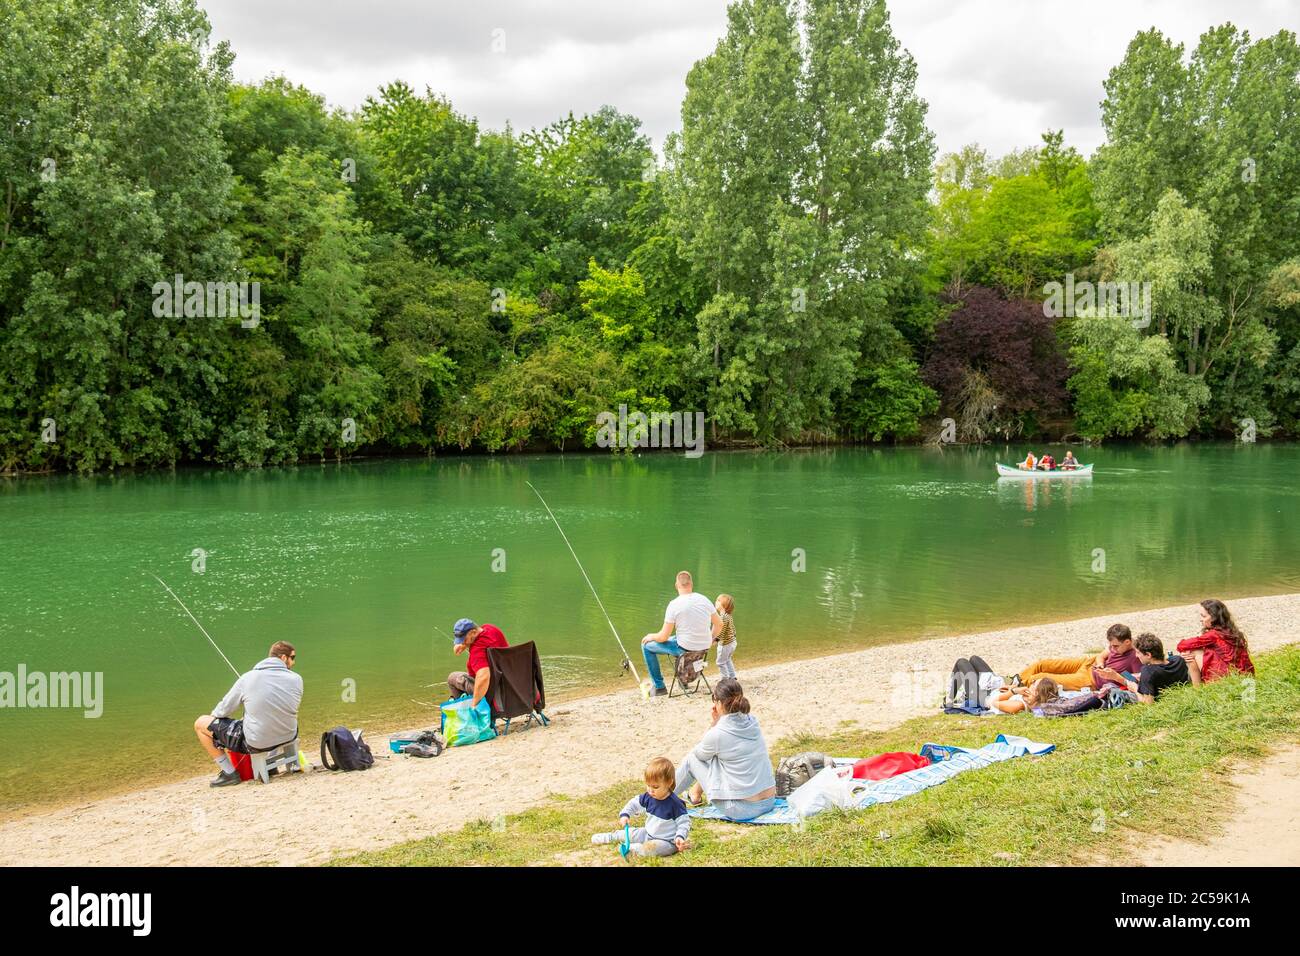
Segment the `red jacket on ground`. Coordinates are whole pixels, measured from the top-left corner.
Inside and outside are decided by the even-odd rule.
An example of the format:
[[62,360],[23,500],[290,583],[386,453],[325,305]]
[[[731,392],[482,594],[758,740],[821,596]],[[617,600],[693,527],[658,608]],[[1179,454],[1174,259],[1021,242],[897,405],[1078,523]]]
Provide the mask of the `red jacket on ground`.
[[1233,670],[1248,674],[1254,674],[1255,670],[1245,643],[1235,641],[1217,628],[1210,628],[1198,637],[1186,639],[1178,643],[1177,650],[1186,656],[1197,650],[1203,651],[1201,671],[1203,681],[1209,682],[1226,676]]

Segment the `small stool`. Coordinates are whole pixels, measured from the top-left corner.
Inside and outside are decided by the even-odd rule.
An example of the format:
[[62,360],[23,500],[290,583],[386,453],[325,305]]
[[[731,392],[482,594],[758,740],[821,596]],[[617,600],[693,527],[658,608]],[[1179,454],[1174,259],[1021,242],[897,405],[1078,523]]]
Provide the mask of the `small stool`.
[[[706,689],[711,693],[711,686],[704,672],[706,664],[706,658],[702,658],[694,662],[695,678],[689,684],[679,680],[677,667],[674,666],[672,681],[670,685],[668,697],[693,695],[698,692],[699,681],[703,680]],[[673,694],[678,686],[683,690],[680,694]]]
[[294,740],[269,750],[249,752],[249,757],[254,779],[262,783],[269,783],[271,773],[282,771],[287,772],[295,772],[301,770],[298,760],[298,741],[296,737]]

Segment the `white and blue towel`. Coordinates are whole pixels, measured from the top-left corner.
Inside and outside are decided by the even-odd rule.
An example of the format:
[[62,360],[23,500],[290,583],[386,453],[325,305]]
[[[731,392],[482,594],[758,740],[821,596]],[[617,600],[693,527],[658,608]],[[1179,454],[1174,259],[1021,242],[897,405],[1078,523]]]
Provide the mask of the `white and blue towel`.
[[[1055,744],[1039,743],[1020,736],[1000,734],[995,742],[974,750],[954,747],[938,748],[930,744],[932,754],[942,750],[944,758],[927,766],[872,783],[856,804],[856,809],[864,809],[876,804],[893,802],[945,782],[958,774],[1027,755],[1040,756],[1055,750]],[[802,819],[782,798],[777,798],[774,810],[747,822],[753,824],[797,824]],[[690,810],[690,816],[701,819],[727,819],[711,805]],[[836,765],[849,761],[844,758],[835,758]]]

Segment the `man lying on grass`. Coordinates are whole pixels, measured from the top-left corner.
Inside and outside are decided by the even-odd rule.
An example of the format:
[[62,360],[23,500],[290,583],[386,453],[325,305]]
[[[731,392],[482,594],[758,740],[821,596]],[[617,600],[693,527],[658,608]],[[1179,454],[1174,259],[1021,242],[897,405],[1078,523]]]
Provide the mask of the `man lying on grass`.
[[1008,683],[1014,687],[1020,684],[1029,685],[1039,678],[1052,678],[1062,690],[1078,691],[1089,687],[1100,691],[1109,683],[1119,684],[1118,680],[1102,674],[1103,670],[1135,673],[1142,667],[1134,650],[1130,628],[1123,624],[1114,624],[1107,631],[1107,650],[1097,654],[1072,658],[1039,660],[1010,679]]
[[1122,683],[1124,687],[1137,695],[1139,702],[1145,704],[1153,703],[1159,696],[1161,692],[1169,687],[1190,682],[1189,668],[1185,660],[1176,654],[1166,660],[1162,643],[1154,634],[1142,633],[1133,643],[1142,665],[1138,680],[1134,681],[1115,670],[1107,667],[1099,668],[1098,673],[1109,679]]

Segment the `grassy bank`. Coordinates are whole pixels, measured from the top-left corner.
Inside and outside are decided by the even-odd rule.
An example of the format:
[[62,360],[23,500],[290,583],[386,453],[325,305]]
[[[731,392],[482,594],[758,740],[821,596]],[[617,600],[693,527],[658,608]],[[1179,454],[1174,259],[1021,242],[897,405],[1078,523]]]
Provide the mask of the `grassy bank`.
[[[1211,827],[1229,796],[1224,779],[1234,761],[1262,757],[1272,745],[1300,736],[1300,647],[1292,646],[1258,658],[1258,680],[1229,679],[1197,689],[1188,687],[1166,693],[1158,704],[1051,720],[1022,716],[980,719],[946,716],[919,718],[884,732],[846,732],[782,740],[771,748],[775,757],[807,749],[857,756],[897,750],[915,751],[925,741],[980,747],[1003,731],[1057,744],[1057,752],[1042,758],[1020,758],[966,774],[902,801],[861,811],[823,813],[799,828],[743,826],[709,821],[693,822],[691,849],[666,861],[643,861],[637,865],[835,865],[1032,864],[1080,862],[1115,853],[1117,835],[1127,834],[1136,846],[1142,833],[1191,838]],[[554,799],[546,806],[494,821],[476,821],[457,831],[333,861],[333,865],[537,865],[618,863],[617,851],[588,844],[591,832],[615,829],[617,809],[642,786],[632,773],[626,782],[593,795]]]

